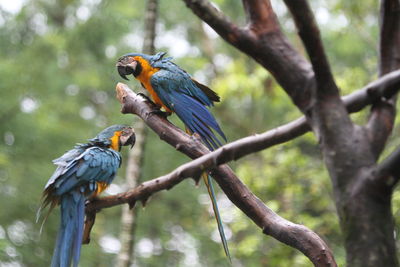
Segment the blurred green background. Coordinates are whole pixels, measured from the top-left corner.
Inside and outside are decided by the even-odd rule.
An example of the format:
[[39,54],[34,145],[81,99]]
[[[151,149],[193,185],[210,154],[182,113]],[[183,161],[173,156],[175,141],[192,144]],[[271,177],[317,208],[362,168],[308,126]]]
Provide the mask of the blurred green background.
[[[114,67],[117,58],[122,54],[140,51],[142,46],[145,0],[0,0],[0,262],[0,266],[49,266],[59,220],[58,209],[54,211],[39,234],[40,223],[35,223],[35,215],[44,185],[54,170],[51,160],[59,156],[76,143],[85,141],[110,124],[125,123],[134,125],[137,118],[130,115],[122,115],[114,92],[115,84],[121,80]],[[156,51],[165,51],[198,80],[208,85],[221,95],[222,101],[212,109],[230,141],[267,130],[297,118],[300,114],[270,74],[249,58],[228,45],[212,30],[191,13],[181,1],[160,0],[156,42]],[[291,142],[249,156],[230,164],[239,176],[261,200],[276,212],[287,219],[306,225],[324,238],[333,250],[339,265],[344,265],[344,254],[328,175],[323,166],[315,138],[310,133]],[[196,187],[192,180],[188,179],[172,189],[155,195],[140,212],[135,239],[135,266],[227,266],[205,186]],[[337,82],[344,95],[359,88],[377,77],[378,4],[371,0],[355,3],[343,0],[311,0]],[[235,266],[311,266],[310,261],[301,253],[267,236],[220,192],[218,200]],[[120,247],[119,236],[120,206],[99,212],[89,245],[83,246],[80,266],[112,266]],[[189,159],[162,141],[150,130],[143,166],[143,179],[151,179],[167,173]],[[273,4],[282,26],[295,46],[302,51],[293,23],[283,3],[275,0]],[[213,2],[239,24],[244,25],[245,19],[240,1],[217,0]],[[128,189],[124,186],[125,163],[107,194],[114,194]],[[396,192],[394,198],[394,213],[399,214],[400,195]],[[364,124],[367,111],[353,116],[354,120]],[[400,142],[399,138],[391,138],[387,151]],[[132,80],[129,85],[138,91],[138,83]],[[170,120],[182,127],[173,115]]]

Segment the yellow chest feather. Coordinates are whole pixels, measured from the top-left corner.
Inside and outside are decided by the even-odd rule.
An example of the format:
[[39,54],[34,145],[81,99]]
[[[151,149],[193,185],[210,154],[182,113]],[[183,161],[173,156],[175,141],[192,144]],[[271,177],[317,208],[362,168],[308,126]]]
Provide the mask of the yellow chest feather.
[[135,57],[134,59],[139,62],[142,68],[142,70],[138,76],[135,78],[138,80],[142,83],[145,88],[150,94],[154,101],[158,106],[163,106],[166,111],[171,112],[164,104],[158,96],[157,94],[152,87],[150,80],[153,74],[154,74],[159,71],[159,68],[155,68],[150,65],[147,61],[140,57]]

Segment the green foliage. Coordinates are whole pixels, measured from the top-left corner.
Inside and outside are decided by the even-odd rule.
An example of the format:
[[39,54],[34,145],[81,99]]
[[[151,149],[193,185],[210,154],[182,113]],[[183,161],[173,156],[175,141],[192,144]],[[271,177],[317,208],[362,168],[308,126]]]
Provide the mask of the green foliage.
[[[136,119],[119,113],[120,106],[114,98],[115,83],[121,81],[114,68],[117,56],[141,49],[142,42],[145,1],[130,1],[26,0],[21,10],[15,15],[0,9],[0,46],[2,53],[0,64],[0,200],[2,212],[0,216],[0,265],[12,262],[25,266],[49,266],[59,221],[57,208],[44,226],[43,234],[39,234],[40,223],[35,223],[35,215],[44,185],[54,170],[51,160],[57,157],[77,143],[92,137],[104,126],[116,123],[135,123]],[[262,132],[297,118],[300,114],[268,72],[212,34],[185,6],[182,1],[161,1],[156,50],[171,52],[179,64],[219,93],[223,101],[212,109],[230,141],[252,134]],[[247,157],[231,164],[238,175],[260,199],[281,216],[296,223],[304,224],[322,236],[334,251],[339,265],[344,265],[344,254],[329,180],[313,135],[308,134],[294,141]],[[195,187],[193,181],[187,180],[169,191],[156,194],[140,213],[137,227],[135,254],[137,266],[227,266],[205,187]],[[370,0],[361,5],[338,1],[312,1],[336,79],[344,94],[360,88],[376,76],[377,6]],[[308,259],[299,252],[268,237],[221,193],[218,197],[221,211],[228,234],[231,252],[238,266],[310,266]],[[118,246],[120,208],[116,207],[99,212],[90,243],[82,248],[81,266],[112,266]],[[189,160],[149,131],[143,168],[143,179],[150,179],[164,174]],[[244,26],[245,18],[239,1],[218,0],[214,2],[238,23]],[[291,40],[302,50],[290,18],[281,4],[273,2],[274,7],[278,7],[282,24]],[[123,184],[124,164],[115,182],[117,191],[126,189]],[[394,213],[399,214],[400,198],[396,191],[394,198]],[[354,117],[356,121],[365,122],[365,113]],[[170,120],[182,127],[176,117],[172,116]],[[392,138],[391,145],[400,143],[398,138]],[[330,14],[329,20],[324,21],[323,12]],[[128,84],[138,90],[136,81]]]

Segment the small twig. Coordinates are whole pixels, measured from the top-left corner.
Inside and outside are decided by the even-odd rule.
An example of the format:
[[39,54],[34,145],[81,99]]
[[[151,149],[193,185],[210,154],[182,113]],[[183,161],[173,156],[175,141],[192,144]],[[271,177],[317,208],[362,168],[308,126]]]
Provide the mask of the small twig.
[[89,244],[90,242],[90,234],[95,222],[97,210],[90,210],[86,209],[86,214],[85,218],[84,231],[83,235],[82,244]]

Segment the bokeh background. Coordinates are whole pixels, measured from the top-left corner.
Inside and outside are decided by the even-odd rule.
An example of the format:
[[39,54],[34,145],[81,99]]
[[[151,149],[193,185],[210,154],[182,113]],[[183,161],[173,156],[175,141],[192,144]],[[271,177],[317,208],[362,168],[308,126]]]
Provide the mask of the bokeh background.
[[[115,84],[121,80],[113,66],[120,55],[141,50],[143,41],[145,0],[0,0],[0,266],[49,266],[59,221],[58,209],[52,213],[40,234],[35,218],[43,187],[55,168],[51,161],[79,142],[84,142],[108,125],[119,123],[135,125],[137,118],[131,115],[122,115],[114,92]],[[267,130],[297,118],[300,114],[269,73],[255,62],[228,45],[209,27],[192,14],[180,0],[160,0],[155,46],[157,51],[166,51],[180,65],[197,79],[213,88],[222,98],[213,111],[230,141]],[[242,181],[273,210],[285,218],[305,225],[320,234],[332,248],[340,266],[344,264],[344,252],[332,197],[330,182],[313,135],[309,134],[290,142],[249,156],[230,164]],[[139,213],[135,235],[134,266],[228,266],[223,251],[205,187],[201,183],[197,188],[192,180],[188,179],[172,189],[154,195],[144,209],[138,204]],[[311,0],[337,83],[345,94],[362,87],[377,77],[378,3],[371,0],[359,2],[341,0]],[[259,228],[236,208],[230,202],[219,189],[218,200],[235,266],[311,266],[309,260],[299,252],[263,234]],[[113,207],[99,212],[92,234],[90,245],[83,246],[80,266],[113,266],[121,245],[119,240],[121,207]],[[167,173],[189,160],[164,142],[149,130],[145,150],[142,178],[148,180]],[[283,28],[296,47],[303,50],[292,21],[282,1],[274,0],[273,5]],[[215,0],[214,3],[239,24],[246,24],[240,1],[226,0]],[[127,190],[124,180],[124,163],[118,177],[105,194],[115,194]],[[398,218],[400,197],[397,191],[394,196],[394,213]],[[365,122],[366,111],[352,117],[361,123]],[[394,136],[390,141],[388,151],[400,141]],[[129,81],[129,85],[135,90],[139,90],[137,81]],[[182,126],[173,115],[172,122]]]

